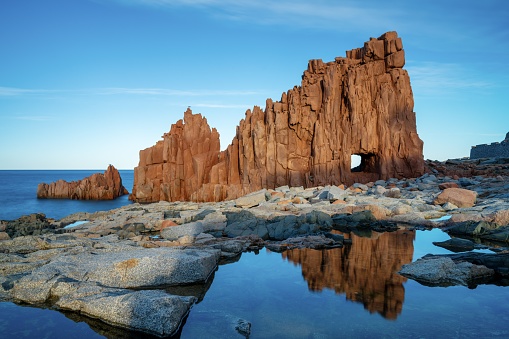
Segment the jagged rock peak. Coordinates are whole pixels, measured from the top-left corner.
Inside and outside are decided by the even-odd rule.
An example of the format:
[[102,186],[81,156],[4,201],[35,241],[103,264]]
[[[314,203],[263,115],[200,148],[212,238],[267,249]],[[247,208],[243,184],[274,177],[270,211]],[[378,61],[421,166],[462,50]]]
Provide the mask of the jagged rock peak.
[[[189,200],[198,201],[217,201],[235,198],[263,188],[273,188],[284,185],[309,187],[332,184],[349,184],[390,178],[415,177],[424,174],[423,144],[417,135],[413,96],[408,73],[403,69],[405,58],[402,42],[396,32],[387,32],[377,39],[372,38],[361,47],[346,52],[346,58],[338,57],[334,61],[325,63],[321,60],[311,60],[303,74],[301,84],[282,94],[280,101],[267,100],[265,110],[257,106],[247,111],[237,128],[235,137],[225,151],[219,152],[219,135],[215,129],[210,129],[205,118],[198,114],[194,116],[189,108],[186,112],[183,125],[181,120],[155,145],[140,152],[140,163],[135,169],[135,180],[131,199],[140,202]],[[351,155],[360,155],[361,165],[352,170]]]

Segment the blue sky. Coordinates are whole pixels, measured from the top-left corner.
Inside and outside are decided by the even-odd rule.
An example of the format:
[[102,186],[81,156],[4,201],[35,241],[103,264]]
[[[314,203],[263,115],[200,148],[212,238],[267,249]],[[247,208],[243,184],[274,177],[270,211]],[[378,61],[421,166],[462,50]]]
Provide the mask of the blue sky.
[[501,141],[509,130],[509,0],[457,1],[366,0],[362,1],[305,0],[43,0],[0,0],[0,169],[105,169],[110,163],[120,169],[131,169],[137,165],[139,150],[153,145],[182,115],[188,106],[205,116],[211,126],[219,130],[223,150],[231,141],[237,124],[254,105],[264,107],[266,98],[280,99],[282,93],[298,84],[309,59],[331,60],[385,32],[395,30],[402,37],[414,95],[418,134],[424,142],[424,158],[440,160],[468,156],[472,145]]

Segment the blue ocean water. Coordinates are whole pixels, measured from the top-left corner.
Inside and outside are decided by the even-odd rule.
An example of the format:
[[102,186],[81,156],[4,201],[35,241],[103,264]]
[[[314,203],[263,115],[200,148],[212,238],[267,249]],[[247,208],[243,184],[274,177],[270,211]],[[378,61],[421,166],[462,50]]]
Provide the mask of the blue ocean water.
[[[85,201],[61,199],[37,199],[36,193],[38,184],[43,182],[50,183],[62,179],[68,181],[73,181],[80,180],[94,173],[104,173],[104,170],[0,170],[0,220],[11,220],[33,213],[43,213],[49,218],[60,219],[70,214],[78,212],[93,212],[114,209],[131,203],[126,195],[110,201]],[[133,186],[134,174],[134,170],[119,170],[124,186],[130,193]]]

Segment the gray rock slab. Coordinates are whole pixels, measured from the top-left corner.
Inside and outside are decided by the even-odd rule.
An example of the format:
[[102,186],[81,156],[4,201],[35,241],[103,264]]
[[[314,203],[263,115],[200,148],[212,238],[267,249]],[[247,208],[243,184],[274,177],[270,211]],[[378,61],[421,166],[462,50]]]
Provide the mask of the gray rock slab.
[[262,218],[248,211],[243,211],[239,212],[232,212],[226,213],[228,223],[225,232],[229,237],[256,235],[265,240],[269,239],[278,240],[283,240],[297,235],[310,234],[322,231],[330,231],[332,228],[332,219],[328,214],[318,211],[313,211],[305,214],[297,215],[290,214],[288,215],[279,215],[267,218]]
[[230,237],[246,236],[251,235],[256,235],[263,239],[268,239],[269,237],[268,231],[266,225],[266,220],[257,217],[249,211],[244,210],[239,212],[229,212],[225,213],[227,220],[227,225],[224,231]]
[[328,191],[327,195],[327,199],[330,200],[343,200],[347,195],[348,197],[348,192],[336,186],[328,186],[328,188],[324,188]]
[[283,216],[274,218],[268,221],[266,225],[270,239],[278,240],[282,240],[300,235],[311,234],[323,231],[330,231],[332,228],[332,219],[327,213],[316,211],[314,211],[300,216],[293,215]]
[[77,311],[84,315],[99,319],[111,325],[137,331],[153,334],[161,337],[170,335],[177,331],[181,324],[183,319],[188,313],[196,298],[171,295],[161,290],[123,291],[107,289],[101,293],[89,295],[77,298],[72,293],[61,298],[57,303],[60,308],[66,310]]
[[433,242],[434,245],[437,246],[447,249],[454,252],[458,252],[471,251],[475,248],[475,244],[471,241],[466,239],[456,238],[452,238],[442,242]]
[[383,196],[390,198],[401,198],[401,192],[399,188],[391,188],[382,194],[385,195]]
[[59,279],[68,279],[79,281],[95,282],[107,287],[126,288],[145,288],[159,286],[186,284],[206,281],[211,274],[216,269],[220,254],[220,250],[208,249],[151,248],[113,253],[96,254],[92,253],[85,253],[69,256],[59,256],[48,264],[34,270],[31,274],[20,279],[15,285],[15,298],[32,303],[46,300],[54,283]]
[[479,265],[475,265],[469,262],[461,262],[455,263],[450,257],[436,257],[431,259],[422,258],[410,264],[404,265],[398,273],[408,278],[415,280],[420,283],[427,286],[448,286],[461,285],[466,286],[472,284],[477,280],[487,278],[494,275],[494,270],[490,269],[485,266]]
[[197,222],[192,222],[185,224],[177,226],[172,226],[162,229],[160,233],[162,238],[169,240],[176,240],[181,237],[186,236],[190,236],[195,237],[199,234],[204,232],[204,228],[201,221],[195,221]]
[[248,208],[256,206],[266,201],[267,199],[266,195],[268,193],[266,189],[262,189],[262,190],[255,192],[236,199],[235,202],[236,206],[239,207],[244,208]]

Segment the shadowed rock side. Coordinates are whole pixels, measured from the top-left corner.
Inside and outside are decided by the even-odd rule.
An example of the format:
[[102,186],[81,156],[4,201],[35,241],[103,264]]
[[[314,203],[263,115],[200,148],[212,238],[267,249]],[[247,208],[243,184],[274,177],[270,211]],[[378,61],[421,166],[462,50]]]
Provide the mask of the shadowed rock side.
[[129,193],[122,184],[122,180],[118,171],[114,166],[109,165],[104,174],[96,173],[82,180],[69,182],[61,180],[48,184],[44,183],[39,183],[37,190],[37,198],[73,199],[74,200],[112,200]]
[[290,250],[283,253],[283,257],[291,262],[301,265],[303,278],[307,281],[309,289],[315,291],[320,291],[326,288],[332,289],[337,293],[345,293],[347,300],[363,303],[365,308],[372,313],[376,312],[388,319],[396,319],[402,310],[405,292],[403,284],[407,279],[397,273],[403,264],[411,263],[413,254],[413,241],[416,233],[403,230],[394,232],[381,234],[375,233],[378,237],[366,238],[352,235],[352,245],[344,248],[318,251],[309,249]]
[[[140,202],[192,200],[197,201],[218,201],[236,198],[263,188],[273,188],[285,185],[311,187],[322,185],[374,181],[379,179],[417,177],[424,173],[423,144],[417,134],[412,89],[407,71],[402,69],[405,59],[401,41],[396,32],[387,32],[377,39],[373,38],[362,47],[347,52],[346,58],[340,57],[327,63],[312,59],[302,77],[301,85],[283,93],[280,101],[267,100],[265,110],[257,106],[247,112],[237,128],[236,136],[224,152],[219,152],[219,136],[215,129],[210,130],[205,118],[193,114],[189,108],[185,113],[184,118],[171,127],[170,131],[154,146],[141,151],[139,165],[135,169],[135,178],[131,200]],[[361,156],[361,165],[355,170],[351,169],[351,155]]]

